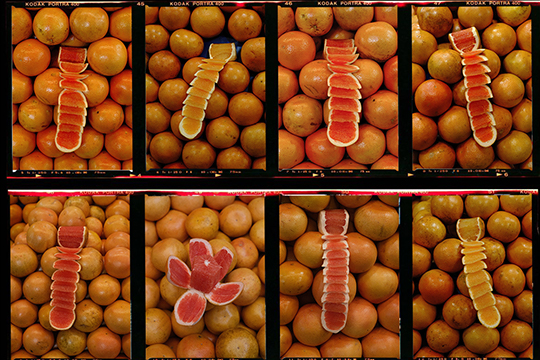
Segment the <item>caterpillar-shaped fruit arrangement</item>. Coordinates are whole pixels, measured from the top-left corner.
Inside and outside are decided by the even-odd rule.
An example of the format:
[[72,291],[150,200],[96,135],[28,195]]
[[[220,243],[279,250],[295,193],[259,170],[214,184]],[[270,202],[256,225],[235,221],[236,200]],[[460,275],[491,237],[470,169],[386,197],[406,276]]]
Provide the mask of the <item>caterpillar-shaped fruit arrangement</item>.
[[67,47],[63,46],[59,48],[58,64],[61,71],[59,85],[62,90],[58,97],[58,108],[57,129],[55,137],[55,143],[57,148],[61,151],[67,153],[75,151],[79,148],[82,142],[82,136],[86,120],[88,103],[84,92],[88,92],[88,87],[83,81],[88,75],[81,74],[86,70],[88,63],[86,62],[87,56],[87,48]]
[[53,268],[56,269],[52,276],[51,293],[51,309],[49,315],[50,325],[57,330],[67,330],[72,326],[76,318],[75,312],[76,304],[76,294],[81,266],[78,261],[81,257],[78,254],[86,240],[87,236],[87,231],[85,226],[60,226],[57,232],[58,252],[54,255],[57,259],[53,264]]
[[485,226],[484,221],[479,217],[458,220],[456,224],[457,233],[461,241],[461,251],[466,283],[470,297],[477,312],[477,317],[481,324],[489,328],[495,328],[499,325],[501,318],[500,312],[496,306],[496,300],[493,294],[492,281],[491,275],[486,270],[487,266],[484,261],[487,257],[485,253],[484,243],[481,239],[485,236]]
[[346,210],[338,209],[333,210],[324,210],[319,213],[318,224],[318,230],[322,233],[323,245],[323,280],[322,311],[321,318],[322,326],[329,332],[336,333],[340,332],[345,326],[347,321],[349,298],[348,278],[349,276],[349,262],[350,254],[346,235],[349,222],[349,215]]
[[360,89],[361,85],[358,79],[352,74],[359,70],[358,66],[352,64],[358,59],[357,49],[354,43],[354,39],[326,39],[324,45],[324,56],[328,63],[328,68],[332,73],[328,78],[327,82],[328,88],[328,104],[329,110],[327,130],[327,137],[332,144],[339,147],[344,147],[352,145],[358,140],[361,105],[360,101],[361,97]]
[[490,100],[493,96],[492,92],[489,86],[491,79],[488,73],[491,71],[487,63],[488,58],[483,54],[484,50],[480,48],[480,37],[476,28],[472,27],[466,29],[450,33],[449,38],[452,45],[459,53],[461,57],[462,71],[464,77],[465,95],[467,103],[467,110],[474,139],[481,147],[489,147],[497,140],[497,134],[496,123],[493,114],[493,108]]
[[198,66],[199,70],[196,72],[188,90],[187,95],[183,102],[182,113],[182,118],[179,125],[179,133],[188,139],[193,139],[201,133],[203,128],[203,122],[205,118],[205,112],[210,98],[219,79],[219,73],[229,61],[234,61],[236,58],[236,48],[234,43],[212,43],[209,48],[209,58],[203,60]]

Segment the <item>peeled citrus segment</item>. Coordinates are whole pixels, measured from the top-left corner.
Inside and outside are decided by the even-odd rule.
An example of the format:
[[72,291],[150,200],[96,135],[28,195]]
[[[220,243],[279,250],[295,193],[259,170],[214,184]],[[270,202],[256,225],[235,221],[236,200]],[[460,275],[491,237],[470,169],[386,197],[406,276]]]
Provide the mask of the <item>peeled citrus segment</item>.
[[483,270],[487,268],[487,266],[484,261],[481,261],[465,265],[463,270],[465,274],[473,273],[478,271]]
[[342,47],[346,48],[355,47],[355,43],[354,39],[325,39],[325,47]]
[[203,123],[200,120],[187,117],[183,117],[179,125],[179,130],[182,135],[188,139],[194,139],[202,130]]
[[474,300],[473,298],[473,305],[477,311],[478,310],[484,309],[490,306],[495,306],[496,304],[496,299],[492,292],[488,292],[483,295],[475,298]]
[[193,95],[189,94],[188,95],[185,100],[184,98],[183,105],[188,105],[205,110],[206,110],[208,103],[207,99]]
[[464,78],[464,84],[466,88],[471,88],[477,86],[490,84],[491,82],[491,78],[486,74],[477,74],[479,75],[468,76]]
[[353,144],[358,140],[359,136],[359,129],[358,122],[354,121],[332,121],[328,123],[327,132],[327,136],[329,141],[334,145],[338,147],[345,147],[349,146]]
[[350,99],[334,97],[330,97],[329,100],[328,105],[330,109],[342,110],[347,111],[352,111],[361,112],[361,104],[359,100],[357,99]]
[[359,55],[360,54],[327,54],[326,57],[329,62],[336,65],[349,65],[351,64],[358,59]]
[[87,114],[87,108],[85,107],[70,106],[63,104],[59,105],[58,106],[58,113],[61,114],[67,114],[82,115],[86,116]]
[[178,324],[186,326],[190,326],[198,322],[202,317],[205,311],[206,307],[206,299],[202,292],[195,290],[191,289],[186,292],[182,294],[175,304],[173,311],[176,320]]
[[456,228],[458,236],[460,240],[468,242],[473,241],[477,241],[481,239],[485,236],[485,223],[481,217],[475,217],[473,218],[469,218],[461,219],[457,220],[456,224]]
[[351,74],[337,73],[333,73],[328,77],[327,82],[328,87],[335,87],[347,89],[361,89],[361,85],[359,81],[355,76]]
[[65,89],[60,92],[58,99],[58,103],[76,107],[82,107],[86,108],[88,105],[86,97],[81,91],[75,90]]
[[210,94],[212,94],[214,90],[216,85],[213,81],[206,79],[196,77],[190,82],[190,86],[200,89]]
[[57,307],[52,307],[49,313],[49,318],[50,324],[54,329],[59,330],[66,330],[70,328],[76,320],[75,313],[73,310]]
[[227,62],[223,60],[215,59],[203,59],[201,64],[198,65],[198,68],[204,70],[217,71],[221,71]]
[[345,110],[331,109],[330,110],[328,116],[329,123],[330,122],[336,121],[345,122],[357,122],[357,124],[360,120],[360,116],[358,112]]
[[225,247],[224,247],[218,251],[214,256],[214,259],[222,269],[220,276],[223,279],[228,272],[228,271],[234,259],[234,255],[232,251]]
[[217,83],[219,79],[219,71],[213,70],[208,70],[200,69],[202,70],[198,70],[195,74],[195,77],[211,80],[212,82]]
[[500,312],[496,306],[492,305],[478,310],[477,315],[479,320],[481,324],[488,328],[496,328],[500,324],[501,318]]
[[469,293],[470,297],[474,300],[486,294],[490,293],[493,289],[492,285],[488,282],[484,282],[477,285],[470,287],[469,288]]
[[482,74],[486,74],[492,71],[490,69],[486,64],[482,63],[475,63],[477,64],[472,64],[463,66],[462,72],[463,76],[467,77],[468,76],[473,76]]
[[61,46],[59,49],[58,57],[58,61],[64,61],[76,63],[82,63],[86,62],[87,54],[87,48],[81,48]]
[[476,101],[468,102],[466,106],[469,117],[470,117],[493,111],[493,107],[491,101],[487,99],[482,99]]
[[86,116],[82,114],[63,113],[59,113],[57,118],[59,124],[69,124],[84,127],[86,123]]
[[482,100],[489,99],[493,97],[493,94],[489,86],[485,85],[480,85],[482,86],[478,86],[466,89],[465,94],[466,100],[469,102],[480,100]]
[[69,73],[80,73],[84,72],[87,68],[88,67],[88,63],[79,63],[63,61],[59,61],[59,69],[64,72]]
[[470,122],[472,130],[475,131],[485,127],[494,126],[496,125],[495,119],[493,113],[489,112],[487,112],[482,114],[473,116],[470,118]]
[[88,87],[84,82],[77,80],[65,79],[61,79],[59,83],[59,86],[64,89],[75,90],[83,92],[88,91]]
[[209,48],[209,55],[211,59],[215,59],[222,60],[226,62],[235,60],[237,55],[236,52],[236,47],[234,43],[212,43]]
[[475,27],[471,27],[466,29],[450,33],[448,35],[450,42],[455,49],[461,53],[473,51],[478,49],[480,45],[480,37],[478,32]]
[[489,273],[485,270],[480,270],[480,271],[472,273],[467,274],[465,280],[466,278],[466,284],[468,288],[475,286],[484,282],[489,282],[491,281],[491,277]]
[[[461,63],[463,66],[468,65],[472,65],[484,62],[485,62],[489,59],[484,55],[476,54],[472,56],[466,57],[462,54],[462,58]],[[483,52],[483,49],[480,51]]]
[[495,126],[487,126],[489,127],[484,127],[480,129],[473,131],[473,136],[475,140],[480,146],[484,147],[488,147],[494,144],[497,139],[497,130]]
[[334,73],[340,73],[344,74],[357,72],[359,69],[359,67],[355,65],[347,65],[349,64],[341,65],[333,64],[329,63],[327,66],[330,71]]
[[485,254],[482,252],[475,252],[477,253],[467,254],[462,257],[462,263],[463,265],[467,265],[472,264],[478,261],[481,261],[487,258],[486,254]]
[[236,299],[242,291],[244,283],[240,282],[230,282],[228,283],[218,283],[211,292],[205,294],[206,299],[211,303],[215,305],[226,305],[230,303]]
[[205,90],[193,87],[189,87],[191,88],[188,88],[187,93],[188,95],[192,95],[206,99],[206,100],[210,99],[210,98],[212,94],[209,92]]
[[341,88],[333,86],[332,86],[328,88],[328,92],[327,93],[328,97],[336,97],[352,99],[359,99],[361,98],[361,94],[359,90],[360,89],[351,89]]

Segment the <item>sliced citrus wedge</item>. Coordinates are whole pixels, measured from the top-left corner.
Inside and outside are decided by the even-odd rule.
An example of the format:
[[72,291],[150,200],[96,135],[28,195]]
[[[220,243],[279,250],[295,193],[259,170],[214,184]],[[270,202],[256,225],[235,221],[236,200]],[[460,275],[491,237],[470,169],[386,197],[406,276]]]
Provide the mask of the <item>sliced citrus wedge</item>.
[[222,70],[227,62],[223,60],[215,59],[203,59],[201,64],[198,65],[198,68],[204,70],[218,71],[218,72]]
[[203,109],[189,105],[184,105],[182,109],[182,116],[197,120],[200,122],[204,120],[205,116],[205,112]]
[[479,100],[483,100],[493,98],[493,94],[491,89],[489,86],[485,85],[479,85],[481,86],[476,86],[471,88],[467,88],[465,92],[465,95],[467,102],[471,102]]
[[61,105],[58,105],[58,113],[61,114],[67,114],[82,115],[86,116],[87,114],[87,108],[83,107],[71,106],[63,104],[59,104]]
[[184,105],[188,105],[205,110],[206,110],[208,103],[208,101],[204,98],[189,94],[183,102]]
[[477,29],[475,27],[472,27],[458,31],[453,32],[448,35],[450,42],[454,48],[461,53],[469,52],[476,50],[480,47],[480,36]]
[[487,268],[487,266],[484,261],[481,261],[465,265],[463,270],[465,274],[473,273]]
[[189,95],[192,95],[203,98],[207,100],[211,98],[212,93],[209,92],[205,90],[193,87],[189,87],[187,91],[188,96]]
[[479,320],[481,324],[488,328],[496,328],[500,324],[501,318],[501,314],[496,306],[492,305],[478,310],[477,315]]
[[55,138],[55,142],[56,146],[60,151],[68,153],[77,150],[80,146],[82,142],[82,134],[83,130],[82,126],[73,125],[69,124],[64,124],[60,123],[57,127],[57,130]]
[[330,97],[329,100],[328,105],[330,109],[349,111],[361,112],[362,107],[360,101],[357,99],[351,99],[335,97]]
[[462,258],[462,264],[465,265],[469,265],[479,261],[485,260],[487,257],[485,253],[481,252],[474,252],[476,253],[468,254],[464,255]]
[[85,115],[75,114],[63,113],[59,113],[58,116],[57,121],[58,119],[58,124],[69,124],[84,127],[86,123],[86,117]]
[[348,89],[361,89],[361,85],[359,81],[355,76],[351,74],[339,73],[334,73],[328,77],[327,82],[328,87],[336,87]]
[[341,47],[327,46],[324,49],[324,53],[326,57],[326,55],[339,54],[355,54],[357,49],[356,47]]
[[467,104],[467,110],[469,117],[470,117],[493,111],[493,107],[491,101],[487,99],[483,99],[481,100],[469,102]]
[[83,47],[79,48],[66,46],[60,46],[58,56],[58,61],[64,61],[78,63],[82,63],[86,62],[87,54],[87,49]]
[[466,65],[471,65],[476,64],[487,61],[488,59],[485,55],[481,55],[481,52],[485,51],[481,48],[480,53],[470,56],[465,56],[465,54],[462,54],[462,57],[461,64],[465,66]]
[[361,99],[361,94],[359,90],[360,89],[354,89],[340,88],[332,86],[328,88],[328,92],[327,93],[328,97],[335,97],[353,99]]
[[80,73],[84,72],[87,68],[88,67],[88,63],[78,63],[72,62],[60,61],[59,63],[59,67],[61,71],[68,73]]
[[478,297],[473,300],[473,306],[474,306],[476,310],[480,310],[486,308],[490,306],[495,306],[496,304],[496,299],[492,292],[488,292],[483,295]]
[[493,289],[492,285],[488,282],[483,282],[479,284],[468,288],[470,297],[474,300],[486,294],[491,294],[491,293]]
[[467,77],[469,76],[473,76],[481,74],[486,74],[490,72],[492,72],[491,71],[488,65],[483,63],[475,63],[477,64],[472,64],[463,66],[462,71],[463,76]]
[[88,87],[87,84],[79,80],[65,79],[61,79],[59,83],[60,88],[72,90],[77,90],[83,92],[84,92],[88,91]]
[[491,78],[486,74],[477,74],[479,75],[468,76],[464,78],[464,84],[466,88],[471,88],[477,86],[490,84],[491,82]]
[[475,217],[473,218],[469,218],[461,219],[457,220],[456,225],[456,229],[458,237],[463,241],[477,241],[481,239],[485,236],[485,223],[481,217]]
[[482,114],[473,116],[470,119],[470,121],[471,127],[473,131],[481,129],[487,127],[496,125],[495,119],[493,113],[489,112],[487,112]]
[[209,57],[212,59],[216,59],[223,60],[226,62],[235,60],[237,55],[236,52],[236,47],[234,43],[222,43],[220,44],[216,43],[212,43],[209,48]]
[[64,104],[69,106],[82,107],[88,107],[86,96],[81,91],[75,90],[65,89],[60,92],[58,99],[58,104]]
[[326,57],[328,61],[332,64],[341,65],[349,65],[351,64],[358,59],[359,55],[360,54],[327,54]]
[[473,132],[473,136],[475,140],[480,146],[484,147],[488,147],[494,144],[497,139],[497,130],[495,126],[491,125],[491,126],[481,128],[474,131]]
[[360,120],[360,116],[358,112],[352,111],[340,110],[334,109],[329,110],[328,119],[330,121],[338,121],[357,122],[357,124]]
[[347,48],[354,47],[355,43],[354,39],[325,39],[325,43],[324,46],[327,47],[342,47]]
[[327,66],[330,71],[336,73],[340,73],[344,74],[357,72],[359,69],[359,67],[355,65],[348,65],[350,64],[341,65],[333,64],[329,63]]
[[199,120],[187,117],[183,117],[179,125],[179,130],[182,135],[188,139],[194,139],[202,130],[203,123]]
[[359,136],[359,129],[358,122],[354,121],[330,121],[327,128],[327,136],[329,141],[334,145],[338,147],[345,147],[349,146],[353,144],[358,140]]
[[203,90],[211,94],[214,90],[216,85],[213,81],[207,79],[196,77],[190,82],[189,86],[197,88]]
[[463,247],[463,249],[461,249],[461,253],[462,255],[466,255],[476,253],[483,252],[485,249],[485,247],[481,245],[477,245],[475,246],[471,246]]
[[491,282],[491,275],[485,270],[481,270],[473,273],[466,274],[466,284],[468,288],[472,287],[484,282]]
[[213,70],[208,70],[200,69],[202,70],[198,70],[195,74],[195,77],[211,80],[212,82],[217,83],[219,79],[219,71]]

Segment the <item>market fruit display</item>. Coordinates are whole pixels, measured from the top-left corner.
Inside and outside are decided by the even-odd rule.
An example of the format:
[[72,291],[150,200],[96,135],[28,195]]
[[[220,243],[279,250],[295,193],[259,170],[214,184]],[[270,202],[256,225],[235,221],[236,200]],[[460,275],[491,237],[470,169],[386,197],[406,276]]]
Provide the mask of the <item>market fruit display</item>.
[[42,196],[10,195],[10,265],[11,287],[10,291],[11,345],[10,353],[12,358],[114,358],[118,356],[131,359],[130,232],[130,198],[126,195],[50,195]]
[[400,358],[399,321],[399,196],[392,195],[281,195],[279,210],[279,242],[280,354],[283,358],[308,357],[338,358],[377,357]]
[[533,304],[532,281],[532,194],[471,194],[464,195],[427,195],[413,199],[412,217],[413,267],[413,348],[416,357],[509,357],[532,358],[532,314]]
[[278,5],[278,146],[278,169],[283,170],[288,169],[311,170],[332,169],[365,170],[388,169],[397,170],[398,166],[397,25],[397,6],[369,7],[291,7]]
[[156,357],[181,358],[264,358],[266,341],[265,288],[265,237],[264,196],[242,196],[226,195],[145,195],[145,238],[146,354],[147,358]]
[[12,104],[12,142],[13,170],[132,170],[132,72],[131,68],[132,18],[131,7],[66,7],[26,8],[12,6]]
[[146,89],[146,169],[266,169],[266,86],[264,6],[180,6],[162,7],[147,5],[145,11]]
[[445,169],[450,168],[507,170],[511,169],[532,170],[532,65],[531,42],[531,5],[517,6],[461,6],[453,7],[413,6],[412,28],[413,94],[412,134],[413,159],[414,169]]

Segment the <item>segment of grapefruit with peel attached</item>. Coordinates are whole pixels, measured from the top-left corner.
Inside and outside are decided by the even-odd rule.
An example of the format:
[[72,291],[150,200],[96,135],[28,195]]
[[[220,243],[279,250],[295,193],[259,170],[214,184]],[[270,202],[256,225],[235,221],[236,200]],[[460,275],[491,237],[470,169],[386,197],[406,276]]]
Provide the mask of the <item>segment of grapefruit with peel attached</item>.
[[59,49],[58,57],[58,61],[65,61],[75,63],[82,63],[86,62],[87,56],[87,48],[80,47],[82,48],[61,46]]
[[357,112],[361,112],[362,109],[360,101],[357,99],[352,99],[335,97],[331,97],[330,99],[329,97],[328,103],[329,109],[334,110],[350,111]]
[[469,117],[470,117],[482,114],[488,112],[493,112],[493,107],[491,101],[487,99],[480,99],[482,100],[472,101],[467,103],[466,107]]
[[481,55],[481,54],[484,50],[485,49],[481,49],[477,50],[479,53],[469,56],[465,56],[465,54],[461,54],[462,58],[461,63],[463,66],[476,64],[488,61],[488,59],[485,55]]
[[57,238],[58,244],[62,247],[77,249],[82,248],[88,236],[87,229],[85,226],[59,226],[57,233]]
[[480,146],[484,147],[488,147],[494,144],[497,139],[497,134],[498,134],[497,130],[495,126],[491,125],[491,126],[481,128],[474,131],[473,132],[473,136],[475,140]]
[[472,218],[468,218],[462,219],[457,220],[456,225],[456,229],[458,236],[461,240],[466,242],[477,241],[481,239],[485,236],[485,223],[481,217],[476,217]]
[[340,65],[329,63],[327,66],[330,71],[334,73],[340,73],[344,74],[357,72],[359,69],[359,67],[355,65]]
[[236,52],[236,47],[234,43],[212,43],[209,48],[209,55],[211,59],[223,60],[223,61],[227,62],[236,60],[237,53]]
[[349,65],[351,64],[358,59],[359,55],[354,53],[352,54],[328,54],[327,53],[326,58],[331,64],[340,65]]
[[486,74],[491,72],[491,70],[488,65],[487,65],[483,63],[474,63],[476,64],[471,64],[463,66],[462,71],[462,73],[464,77],[477,75],[482,74]]
[[480,47],[480,37],[478,31],[474,26],[469,28],[450,33],[448,35],[450,42],[454,48],[461,53],[468,52],[476,50]]
[[496,328],[500,323],[501,319],[501,315],[498,309],[495,305],[492,305],[481,309],[477,311],[477,316],[481,324],[488,328]]
[[201,319],[204,314],[206,307],[206,299],[203,293],[193,289],[191,289],[186,292],[180,296],[176,303],[173,310],[175,318],[178,324],[186,326],[190,326],[196,323]]
[[464,84],[466,88],[472,88],[477,86],[486,85],[491,83],[491,78],[486,74],[477,74],[479,75],[467,76],[464,79]]
[[75,90],[65,89],[60,92],[58,99],[58,104],[64,104],[69,106],[80,107],[84,107],[84,108],[88,107],[88,103],[86,97],[83,92]]
[[87,68],[88,67],[88,63],[77,63],[64,61],[60,61],[58,65],[59,65],[59,69],[63,72],[68,73],[80,73],[84,72]]
[[359,81],[355,76],[350,73],[334,73],[328,77],[327,82],[328,87],[335,87],[347,89],[361,89],[361,85]]
[[319,213],[318,222],[318,227],[319,231],[324,235],[329,235],[333,234],[346,235],[349,221],[349,215],[347,211],[343,209],[336,209],[334,210],[324,210]]
[[243,282],[229,282],[227,283],[218,283],[210,292],[205,294],[206,299],[211,303],[215,305],[226,305],[230,303],[236,299],[242,291],[243,287]]
[[52,327],[57,330],[66,330],[70,328],[74,323],[76,318],[74,310],[64,308],[56,306],[51,308],[49,315],[49,320]]
[[76,150],[81,146],[82,140],[83,127],[77,125],[58,123],[57,130],[55,138],[55,142],[56,146],[60,151],[68,153]]
[[489,86],[485,85],[480,85],[482,86],[478,86],[466,89],[465,94],[465,95],[467,102],[471,102],[479,100],[483,100],[493,98],[493,94],[491,89]]

